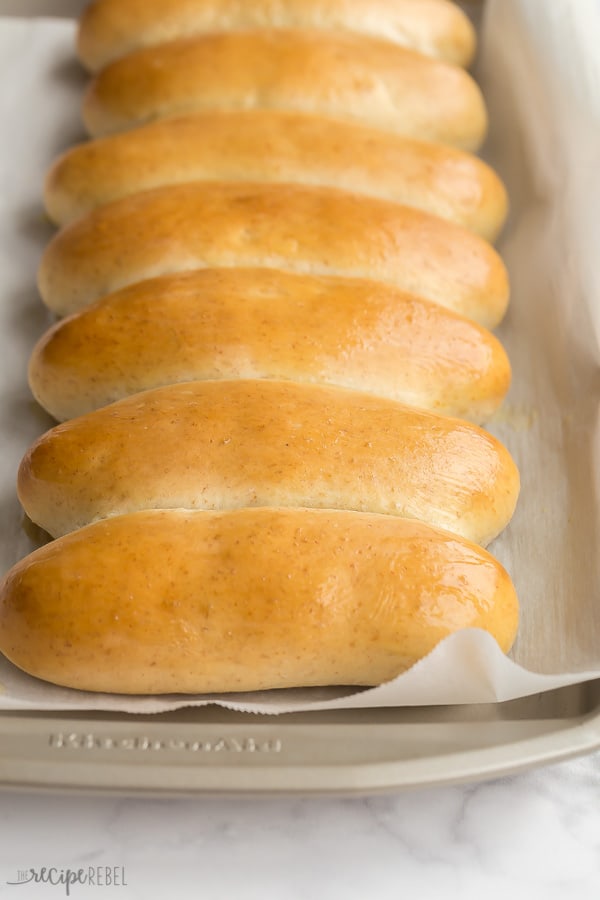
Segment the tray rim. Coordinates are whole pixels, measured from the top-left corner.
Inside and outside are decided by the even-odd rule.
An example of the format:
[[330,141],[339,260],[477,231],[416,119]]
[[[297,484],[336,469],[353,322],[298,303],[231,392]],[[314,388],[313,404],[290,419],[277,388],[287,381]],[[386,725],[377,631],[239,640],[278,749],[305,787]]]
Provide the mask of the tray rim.
[[[445,707],[428,707],[421,722],[393,722],[394,714],[406,714],[408,708],[384,709],[391,722],[369,724],[369,737],[355,759],[339,758],[339,737],[348,738],[365,729],[360,723],[361,713],[377,714],[377,710],[344,710],[347,723],[310,723],[310,714],[295,713],[293,717],[235,714],[242,722],[227,722],[230,711],[213,707],[210,723],[194,722],[194,709],[183,724],[157,715],[141,715],[94,712],[0,711],[0,791],[167,797],[190,797],[202,795],[274,796],[289,795],[372,795],[487,781],[600,751],[600,690],[593,706],[582,712],[493,720],[494,730],[507,738],[482,747],[456,745],[456,739],[466,734],[468,724],[473,734],[491,724],[483,718],[471,723],[436,721],[436,712]],[[174,752],[140,758],[127,743],[134,738],[169,742],[188,732],[203,741],[225,734],[234,743],[244,741],[249,731],[255,740],[294,742],[292,750],[309,746],[326,755],[312,763],[310,753],[301,764],[283,755],[236,752],[232,761],[218,754],[204,755],[192,764]],[[440,749],[446,740],[452,745],[448,753],[431,746],[431,753],[411,758],[385,758],[390,737],[401,744],[429,731]],[[108,754],[105,747],[68,745],[69,734],[77,735],[77,740],[116,741]],[[50,737],[59,733],[65,740],[57,754]],[[583,682],[568,689],[583,692],[590,683]],[[12,737],[13,752],[5,749]],[[600,689],[600,678],[591,685]],[[487,705],[499,709],[503,704]]]

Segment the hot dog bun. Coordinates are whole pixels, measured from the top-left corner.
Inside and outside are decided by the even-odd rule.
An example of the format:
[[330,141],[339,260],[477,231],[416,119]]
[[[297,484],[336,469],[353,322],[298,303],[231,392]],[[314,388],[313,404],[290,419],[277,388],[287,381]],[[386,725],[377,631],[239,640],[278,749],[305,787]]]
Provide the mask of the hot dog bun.
[[217,111],[163,120],[117,135],[79,145],[66,152],[53,164],[45,183],[46,212],[58,224],[65,224],[103,204],[152,188],[195,181],[245,181],[253,183],[296,183],[328,186],[393,201],[438,215],[494,240],[506,218],[507,202],[505,187],[493,170],[475,156],[444,145],[411,139],[354,124],[304,114],[257,110],[228,112]]
[[347,31],[382,38],[458,65],[468,65],[472,59],[476,42],[474,29],[466,15],[453,3],[443,0],[313,0],[244,0],[150,0],[97,0],[89,5],[81,17],[77,44],[80,59],[89,70],[97,70],[115,59],[143,46],[160,44],[178,37],[206,33],[264,28],[310,28],[334,32]]
[[106,205],[61,230],[50,243],[42,260],[38,281],[40,292],[48,306],[60,315],[73,312],[104,295],[133,283],[162,274],[207,267],[270,267],[308,274],[366,278],[381,281],[444,305],[491,328],[503,317],[508,301],[508,274],[495,250],[482,239],[460,227],[412,208],[327,188],[296,185],[255,185],[223,183],[197,183],[155,189]]
[[499,342],[483,328],[440,307],[377,282],[295,275],[277,270],[245,269],[208,269],[144,281],[109,296],[54,326],[38,343],[30,359],[29,378],[33,395],[58,420],[73,418],[138,391],[187,380],[265,378],[335,384],[479,422],[489,417],[500,404],[510,385],[510,364]]
[[90,83],[83,102],[83,119],[90,136],[102,136],[171,115],[210,110],[268,109],[307,112],[376,127],[425,140],[438,141],[466,150],[478,150],[486,134],[487,120],[485,105],[477,84],[463,69],[434,60],[387,42],[348,33],[329,34],[316,31],[262,30],[184,38],[134,52],[102,69]]
[[473,545],[410,520],[348,512],[289,509],[247,509],[228,513],[185,512],[180,510],[142,512],[98,523],[45,546],[15,565],[0,588],[0,649],[16,665],[35,676],[80,690],[136,694],[229,692],[316,685],[374,685],[393,678],[431,651],[441,639],[463,627],[486,628],[507,652],[515,636],[518,616],[517,598],[507,573],[488,553]]
[[335,387],[271,381],[242,380],[183,383],[140,393],[51,429],[32,445],[19,467],[18,494],[28,516],[55,537],[101,518],[150,508],[227,509],[248,506],[302,506],[349,509],[413,517],[485,545],[503,529],[513,513],[519,488],[518,472],[507,450],[487,432],[460,420],[442,417],[376,397]]

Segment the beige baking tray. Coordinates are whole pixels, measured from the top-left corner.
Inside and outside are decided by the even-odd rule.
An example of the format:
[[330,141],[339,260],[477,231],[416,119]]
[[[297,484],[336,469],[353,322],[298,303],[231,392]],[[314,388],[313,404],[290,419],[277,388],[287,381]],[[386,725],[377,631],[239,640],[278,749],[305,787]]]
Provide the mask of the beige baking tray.
[[[191,795],[199,793],[372,793],[488,779],[600,749],[600,679],[519,700],[495,704],[336,711],[290,714],[276,717],[236,713],[214,706],[150,716],[103,713],[0,712],[0,785],[3,789],[132,793],[160,795]],[[76,14],[84,4],[82,0],[0,0],[0,15]]]
[[515,701],[467,706],[341,711],[286,715],[277,717],[242,714],[211,706],[146,717],[101,713],[52,715],[26,712],[0,714],[0,786],[10,789],[99,792],[156,795],[303,793],[374,793],[489,779],[600,749],[600,680]]

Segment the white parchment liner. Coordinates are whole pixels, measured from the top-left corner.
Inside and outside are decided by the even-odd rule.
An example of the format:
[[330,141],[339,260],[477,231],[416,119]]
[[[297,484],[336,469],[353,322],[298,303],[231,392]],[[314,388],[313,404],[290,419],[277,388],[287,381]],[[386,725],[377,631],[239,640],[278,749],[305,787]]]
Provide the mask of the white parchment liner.
[[[513,299],[509,315],[499,332],[513,363],[514,383],[506,406],[488,427],[510,448],[522,472],[523,488],[518,510],[508,530],[490,548],[512,574],[523,606],[519,636],[510,658],[504,657],[491,637],[473,629],[444,640],[428,658],[394,681],[371,690],[315,689],[213,697],[168,696],[141,698],[91,694],[53,687],[21,673],[0,656],[0,709],[96,709],[149,713],[215,701],[236,709],[272,713],[325,708],[490,702],[506,700],[600,676],[600,608],[597,552],[599,495],[598,398],[600,394],[600,133],[600,6],[593,0],[490,0],[483,25],[478,75],[487,96],[492,126],[486,154],[506,180],[512,200],[512,216],[500,247],[511,273]],[[73,56],[74,24],[60,20],[0,20],[0,418],[0,568],[2,572],[37,546],[38,534],[24,523],[14,488],[17,465],[29,442],[53,423],[32,401],[26,382],[26,363],[34,342],[50,321],[37,295],[35,279],[39,256],[54,231],[44,218],[41,202],[43,175],[55,154],[83,137],[78,110],[85,78]]]

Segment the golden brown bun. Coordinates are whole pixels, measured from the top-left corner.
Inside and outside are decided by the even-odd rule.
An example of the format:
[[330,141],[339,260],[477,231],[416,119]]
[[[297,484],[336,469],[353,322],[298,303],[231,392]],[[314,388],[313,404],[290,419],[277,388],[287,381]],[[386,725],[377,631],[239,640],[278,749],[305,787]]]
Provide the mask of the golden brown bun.
[[228,692],[317,685],[374,685],[393,678],[430,652],[440,640],[466,626],[487,629],[506,653],[514,640],[518,617],[517,596],[506,572],[487,552],[455,537],[411,521],[359,513],[294,509],[248,509],[225,513],[187,512],[179,510],[142,512],[92,525],[39,549],[13,568],[0,587],[0,649],[13,663],[33,675],[65,686],[92,691],[139,694]]
[[416,518],[485,545],[504,528],[514,511],[519,487],[518,472],[507,450],[487,432],[460,420],[438,416],[377,397],[336,387],[261,380],[187,382],[140,393],[51,429],[34,443],[20,464],[18,494],[28,517],[55,537],[102,518],[151,508],[228,509],[249,506],[281,506],[350,509]]
[[491,328],[503,317],[508,300],[508,280],[504,266],[495,250],[479,237],[455,225],[415,209],[327,188],[293,185],[255,185],[220,183],[198,183],[154,189],[107,205],[64,228],[54,237],[43,257],[38,280],[41,295],[48,306],[59,314],[68,314],[121,287],[162,274],[206,267],[269,267],[309,274],[365,278],[381,281],[436,302]]
[[256,31],[181,39],[135,52],[107,66],[92,80],[83,103],[84,122],[91,136],[101,136],[170,115],[208,110],[270,109],[306,112],[362,123],[422,139],[443,142],[471,151],[480,147],[488,125],[484,101],[476,84],[464,70],[382,41],[348,33],[330,34],[314,31]]
[[80,59],[89,70],[97,70],[115,59],[143,46],[160,44],[175,38],[206,33],[264,28],[309,28],[337,32],[349,31],[381,38],[457,65],[469,65],[474,54],[476,40],[474,30],[467,16],[452,3],[441,0],[315,0],[184,0],[97,0],[88,6],[81,18],[77,44]]
[[67,223],[101,205],[135,193],[166,185],[197,181],[291,182],[328,186],[402,203],[443,217],[494,241],[507,215],[507,194],[499,177],[479,158],[447,146],[411,139],[359,125],[298,113],[256,110],[229,112],[218,111],[158,121],[125,133],[82,144],[67,151],[53,165],[46,180],[45,197],[47,213],[58,225]]
[[141,282],[107,297],[52,328],[36,346],[29,365],[30,388],[40,404],[59,420],[72,418],[136,392],[175,382],[212,379],[267,378],[341,385],[451,415],[482,422],[498,408],[510,385],[510,365],[500,343],[483,328],[434,304],[374,282],[297,275],[266,269],[208,269]]

